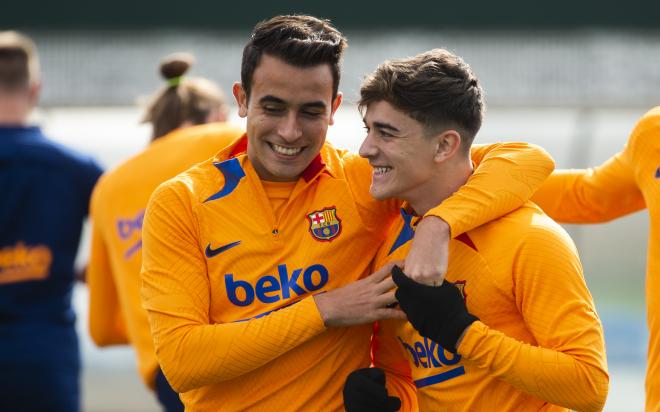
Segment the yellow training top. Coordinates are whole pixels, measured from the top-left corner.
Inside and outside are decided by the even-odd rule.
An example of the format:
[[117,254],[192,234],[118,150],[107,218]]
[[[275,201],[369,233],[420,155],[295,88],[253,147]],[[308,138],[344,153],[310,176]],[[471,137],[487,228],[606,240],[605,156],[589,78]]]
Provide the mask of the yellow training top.
[[598,167],[582,170],[564,170],[552,175],[533,199],[547,214],[561,222],[574,223],[590,223],[603,222],[648,207],[650,222],[649,243],[647,257],[646,297],[647,307],[647,321],[650,334],[649,339],[648,360],[646,380],[646,412],[660,412],[660,107],[656,107],[645,114],[637,124],[623,150]]
[[[573,243],[563,229],[534,205],[529,203],[514,212],[454,238],[450,243],[447,280],[456,284],[464,296],[468,311],[480,319],[470,326],[454,354],[445,350],[435,342],[420,336],[410,323],[398,320],[380,321],[378,334],[374,339],[374,363],[399,375],[410,373],[416,386],[420,411],[564,411],[568,408],[580,411],[599,411],[603,408],[608,388],[608,378],[602,327],[582,274],[582,269]],[[402,211],[402,216],[394,226],[376,258],[376,266],[380,267],[389,261],[405,258],[418,219]],[[401,358],[408,359],[404,365]]]
[[[399,210],[399,201],[378,202],[369,195],[372,170],[366,160],[326,144],[295,185],[280,215],[276,216],[259,177],[246,156],[246,137],[224,151],[160,186],[151,197],[144,222],[143,289],[143,303],[148,312],[159,362],[171,386],[180,393],[187,411],[245,410],[256,411],[302,410],[343,411],[342,390],[346,376],[355,369],[369,366],[372,326],[325,328],[312,295],[346,285],[370,273],[372,260]],[[481,164],[474,182],[431,212],[444,218],[457,234],[520,205],[554,167],[544,150],[522,144],[501,144],[474,150],[473,161]],[[480,206],[462,209],[457,205],[469,203],[462,198],[470,198]],[[523,178],[502,183],[501,173]]]
[[158,367],[146,313],[140,302],[141,232],[144,211],[150,195],[159,184],[185,170],[194,164],[212,157],[219,150],[241,136],[242,132],[239,128],[225,124],[209,124],[176,130],[154,141],[142,152],[102,176],[94,191],[91,204],[92,237],[91,254],[87,272],[87,279],[90,295],[89,327],[92,338],[97,345],[103,346],[115,344],[130,343],[135,347],[139,371],[146,385],[153,388],[155,376]]

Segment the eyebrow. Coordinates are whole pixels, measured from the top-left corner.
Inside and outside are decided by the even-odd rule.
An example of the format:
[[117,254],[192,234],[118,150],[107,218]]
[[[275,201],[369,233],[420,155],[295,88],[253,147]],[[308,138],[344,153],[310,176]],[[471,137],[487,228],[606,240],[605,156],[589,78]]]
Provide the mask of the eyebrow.
[[260,98],[259,103],[263,104],[266,103],[276,103],[281,104],[285,103],[285,101],[277,97],[271,95],[267,95]]
[[326,109],[326,103],[322,101],[313,101],[315,102],[310,102],[303,104],[303,107],[308,108],[313,108]]
[[[259,99],[259,103],[262,104],[268,103],[287,104],[284,100],[275,96],[270,95],[266,95]],[[326,109],[327,106],[325,102],[321,101],[314,101],[312,102],[304,103],[302,106],[306,108],[315,108]]]
[[380,122],[375,122],[374,121],[373,126],[380,129],[384,129],[389,130],[395,132],[400,132],[400,130],[392,125],[388,123]]

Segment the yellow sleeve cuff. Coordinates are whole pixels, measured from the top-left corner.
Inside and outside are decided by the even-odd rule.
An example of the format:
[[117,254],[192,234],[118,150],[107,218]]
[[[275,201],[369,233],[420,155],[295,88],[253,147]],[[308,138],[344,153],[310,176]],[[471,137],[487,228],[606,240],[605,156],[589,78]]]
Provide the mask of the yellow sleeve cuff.
[[485,336],[488,332],[489,328],[482,322],[477,320],[470,325],[464,335],[458,347],[456,348],[458,353],[464,358],[469,359],[474,350],[476,349],[478,344],[481,337]]
[[327,329],[324,323],[313,296],[310,296],[305,298],[295,305],[299,310],[300,321],[308,327],[310,332],[321,333]]

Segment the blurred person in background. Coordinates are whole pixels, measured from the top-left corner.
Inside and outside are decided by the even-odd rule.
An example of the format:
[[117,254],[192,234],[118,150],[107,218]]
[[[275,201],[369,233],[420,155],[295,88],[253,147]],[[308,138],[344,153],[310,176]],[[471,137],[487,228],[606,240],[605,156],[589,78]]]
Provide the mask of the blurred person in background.
[[78,340],[75,329],[75,315],[71,302],[74,279],[74,262],[78,249],[82,225],[87,213],[92,190],[102,171],[95,161],[49,140],[38,127],[29,125],[28,118],[38,101],[41,84],[37,51],[32,41],[24,35],[12,31],[0,33],[0,188],[2,195],[0,206],[0,389],[0,411],[78,411],[80,402],[80,358]]
[[[423,285],[409,278],[396,266],[392,271],[397,287],[396,298],[409,321],[388,320],[380,321],[374,347],[375,364],[402,365],[400,374],[412,373],[421,411],[567,411],[601,411],[609,388],[602,327],[582,274],[582,269],[574,244],[566,232],[530,201],[514,211],[451,240],[447,281],[437,287]],[[359,104],[368,130],[359,152],[376,168],[392,168],[387,178],[374,174],[370,192],[378,199],[400,198],[406,201],[405,212],[397,220],[376,257],[375,268],[405,257],[418,220],[428,209],[459,189],[474,174],[468,150],[480,128],[485,107],[482,90],[474,73],[461,58],[443,49],[435,49],[410,58],[387,61],[363,82]],[[350,374],[344,392],[348,411],[382,410],[388,399],[382,383],[372,379],[379,371],[363,369]]]
[[153,128],[151,143],[145,150],[104,174],[94,190],[90,210],[92,225],[92,238],[91,255],[87,273],[90,301],[89,327],[93,341],[100,346],[131,343],[136,351],[138,370],[145,384],[154,391],[165,411],[183,411],[183,405],[164,377],[158,365],[146,312],[140,304],[140,272],[142,260],[141,245],[141,233],[144,211],[150,195],[158,185],[182,172],[196,163],[205,160],[242,135],[242,129],[226,124],[228,109],[223,93],[213,82],[202,78],[191,78],[184,76],[193,62],[193,55],[178,53],[165,58],[160,65],[160,72],[167,83],[153,97],[144,118]]
[[552,174],[538,192],[534,195],[533,200],[551,217],[563,223],[596,223],[605,222],[647,208],[650,216],[650,227],[647,257],[646,292],[647,312],[647,323],[649,330],[648,357],[646,377],[646,412],[660,412],[660,107],[655,107],[644,115],[636,125],[622,151],[618,153],[599,166],[589,169],[559,170]]
[[[239,115],[247,119],[247,134],[213,157],[160,186],[149,200],[143,227],[143,303],[147,309],[160,364],[170,383],[190,410],[333,411],[343,410],[341,394],[344,379],[351,370],[369,365],[373,319],[402,316],[401,312],[386,306],[393,302],[392,283],[386,269],[370,277],[372,260],[390,225],[400,213],[400,201],[379,202],[368,194],[373,171],[366,160],[351,152],[334,148],[324,140],[342,99],[339,88],[341,59],[347,40],[326,20],[300,15],[278,16],[257,24],[242,54],[241,81],[232,88],[239,107]],[[418,255],[405,263],[409,269],[428,281],[441,279],[446,261],[445,247],[452,237],[520,206],[553,169],[552,161],[543,150],[523,144],[501,144],[471,152],[478,169],[467,184],[419,222],[416,241],[411,247]],[[407,385],[405,394],[414,397],[414,387]]]

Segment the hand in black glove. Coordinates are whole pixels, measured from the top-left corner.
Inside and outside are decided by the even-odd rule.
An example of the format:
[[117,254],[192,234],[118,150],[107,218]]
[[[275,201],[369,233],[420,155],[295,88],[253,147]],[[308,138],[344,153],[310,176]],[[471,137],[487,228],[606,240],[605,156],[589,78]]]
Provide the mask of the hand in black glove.
[[348,376],[343,390],[344,404],[346,412],[390,412],[399,411],[401,404],[399,397],[388,396],[387,390],[385,386],[385,375],[382,369],[376,368],[362,368],[354,371]]
[[463,297],[455,285],[446,281],[440,286],[429,286],[418,283],[408,277],[397,265],[392,268],[392,277],[398,288],[394,294],[400,307],[406,314],[409,321],[420,334],[438,343],[445,349],[456,354],[456,344],[459,338],[468,326],[479,319],[468,312]]

